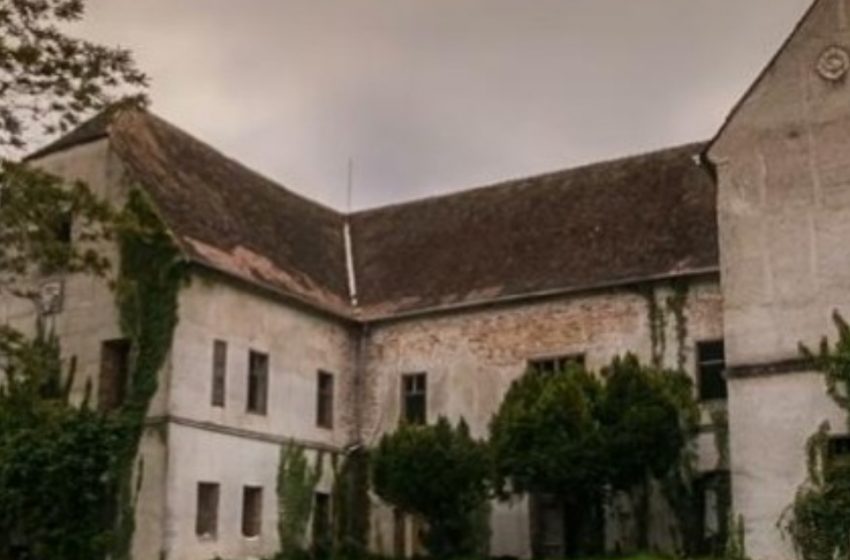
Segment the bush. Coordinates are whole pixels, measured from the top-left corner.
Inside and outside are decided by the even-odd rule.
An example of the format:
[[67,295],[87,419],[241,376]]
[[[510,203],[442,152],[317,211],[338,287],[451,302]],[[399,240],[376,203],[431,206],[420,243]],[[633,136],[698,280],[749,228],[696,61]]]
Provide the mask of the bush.
[[444,417],[432,426],[402,425],[396,432],[383,437],[372,458],[373,488],[381,498],[405,512],[422,517],[427,524],[424,544],[431,555],[442,559],[476,554],[479,547],[476,517],[487,501],[489,465],[485,446],[471,438],[467,425],[462,420],[454,429]]

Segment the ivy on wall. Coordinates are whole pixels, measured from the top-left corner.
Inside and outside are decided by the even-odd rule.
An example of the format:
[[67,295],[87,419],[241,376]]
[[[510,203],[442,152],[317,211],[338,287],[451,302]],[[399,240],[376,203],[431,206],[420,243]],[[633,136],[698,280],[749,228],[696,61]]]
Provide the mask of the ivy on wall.
[[334,525],[334,558],[353,559],[365,557],[368,552],[371,511],[371,502],[369,493],[370,483],[370,455],[366,449],[359,447],[346,454],[341,465],[335,464],[333,499]]
[[[119,482],[116,535],[111,557],[117,560],[130,559],[132,538],[135,527],[135,498],[142,481],[140,477],[133,482],[133,473],[149,405],[158,388],[158,376],[170,351],[178,317],[178,294],[187,277],[186,268],[179,249],[143,192],[133,188],[118,220],[117,239],[120,257],[120,267],[115,286],[115,299],[119,314],[121,331],[131,344],[127,396],[118,413],[118,419],[124,427],[126,435],[118,450],[116,465],[116,478]],[[136,470],[139,477],[144,473],[140,463]]]
[[[835,461],[829,455],[830,427],[825,423],[807,442],[808,470],[808,480],[801,486],[789,511],[790,517],[783,528],[791,535],[798,553],[805,560],[833,560],[850,558],[850,469],[850,463]],[[824,337],[817,353],[801,345],[802,355],[813,364],[814,368],[824,374],[828,394],[848,415],[846,429],[850,429],[850,327],[844,319],[836,313],[833,318],[840,336],[832,348]]]
[[323,453],[319,452],[315,466],[311,467],[303,447],[293,442],[281,446],[277,485],[278,509],[278,530],[280,542],[280,559],[285,560],[308,558],[306,537],[308,525],[312,513],[315,487],[322,475]]

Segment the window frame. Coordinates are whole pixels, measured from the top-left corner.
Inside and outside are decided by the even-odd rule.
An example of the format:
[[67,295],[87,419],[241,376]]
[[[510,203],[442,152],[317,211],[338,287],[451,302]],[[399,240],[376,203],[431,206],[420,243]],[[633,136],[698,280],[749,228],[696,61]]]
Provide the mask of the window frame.
[[584,368],[586,364],[586,354],[583,352],[561,354],[531,358],[527,360],[527,368],[542,374],[553,374],[557,372],[563,372],[567,370],[570,363],[574,363],[578,366]]
[[[198,538],[204,540],[216,540],[218,536],[219,516],[221,493],[220,484],[216,482],[204,481],[199,481],[196,487],[196,504],[195,527],[195,533]],[[212,498],[212,507],[213,511],[212,515],[202,515],[202,510],[209,506],[204,499],[205,497],[204,490],[213,491]],[[203,526],[205,522],[211,523],[211,530],[205,531]]]
[[[725,347],[725,343],[723,339],[708,339],[697,342],[695,355],[696,361],[696,382],[697,398],[699,402],[724,402],[728,400],[728,385],[724,373],[726,368]],[[706,379],[706,369],[716,367],[721,366],[717,374],[722,386],[722,395],[715,394],[712,390],[706,390],[710,383]],[[706,347],[711,345],[720,345],[720,352],[723,358],[705,359]]]
[[[427,425],[428,421],[428,372],[421,371],[401,374],[401,422],[410,425]],[[421,405],[418,406],[421,417],[412,417],[417,412],[413,412],[415,407],[411,407],[410,399],[421,399]],[[421,382],[421,387],[418,386],[420,380]]]
[[316,426],[330,431],[334,428],[335,404],[335,378],[334,374],[325,370],[318,370],[316,378]]
[[[101,340],[100,351],[100,370],[98,376],[98,390],[97,409],[103,412],[113,411],[121,407],[126,401],[128,393],[128,386],[130,379],[130,360],[132,352],[132,343],[127,337]],[[111,366],[115,379],[111,381],[111,385],[107,386],[104,382],[108,376],[106,370]]]
[[[270,359],[269,354],[256,350],[250,349],[248,359],[248,369],[246,391],[246,413],[262,416],[266,416],[268,412],[268,404],[270,369]],[[255,360],[262,360],[263,370],[258,373],[255,368]]]
[[227,374],[228,344],[223,340],[217,339],[213,341],[213,353],[211,399],[210,402],[212,407],[219,408],[226,408]]
[[244,538],[251,539],[259,538],[262,534],[263,524],[262,522],[264,490],[262,486],[244,485],[242,495],[242,508],[241,533]]

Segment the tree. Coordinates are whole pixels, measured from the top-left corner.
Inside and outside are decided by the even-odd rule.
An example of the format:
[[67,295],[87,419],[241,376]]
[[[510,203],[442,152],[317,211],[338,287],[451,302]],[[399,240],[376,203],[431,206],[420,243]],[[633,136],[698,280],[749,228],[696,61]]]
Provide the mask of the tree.
[[649,548],[649,516],[651,481],[665,478],[677,469],[686,447],[696,433],[698,414],[692,395],[690,379],[682,373],[662,370],[641,365],[636,356],[629,354],[622,358],[618,357],[602,372],[605,386],[599,409],[605,452],[605,462],[608,466],[607,482],[612,489],[631,493],[635,504],[637,524],[638,547],[643,551]]
[[72,375],[63,376],[57,340],[41,329],[32,341],[19,336],[8,336],[0,347],[5,358],[0,374],[5,374],[6,382],[0,392],[0,560],[15,560],[53,558],[76,560],[103,558],[110,544],[117,481],[114,475],[115,453],[124,435],[124,428],[117,421],[94,412],[85,405],[79,409],[69,406],[67,401]]
[[402,425],[397,431],[382,438],[372,457],[373,481],[375,491],[380,497],[403,511],[423,518],[427,525],[424,541],[428,552],[435,558],[452,558],[476,553],[480,543],[476,542],[475,518],[485,504],[488,496],[488,479],[489,467],[486,447],[471,437],[467,426],[463,419],[455,428],[442,416],[434,426]]
[[490,441],[498,486],[504,492],[555,496],[562,504],[567,553],[573,555],[583,552],[598,552],[598,544],[593,537],[593,527],[588,523],[598,511],[606,477],[600,428],[596,419],[602,388],[597,380],[577,365],[563,372],[545,373],[532,369],[512,384],[490,425]]
[[[37,301],[39,276],[77,272],[103,274],[109,264],[94,247],[112,234],[113,213],[81,183],[69,183],[25,163],[14,161],[38,136],[64,132],[94,111],[103,109],[122,98],[144,101],[137,93],[147,82],[126,50],[105,47],[67,35],[65,26],[84,17],[84,0],[6,0],[0,6],[0,297],[17,296]],[[74,407],[67,400],[74,373],[62,371],[58,342],[44,326],[45,309],[36,306],[36,337],[30,338],[8,327],[0,328],[0,555],[0,560],[59,558],[75,560],[102,559],[114,543],[114,519],[119,513],[117,496],[128,471],[122,460],[135,433],[123,417],[100,415],[86,406]]]

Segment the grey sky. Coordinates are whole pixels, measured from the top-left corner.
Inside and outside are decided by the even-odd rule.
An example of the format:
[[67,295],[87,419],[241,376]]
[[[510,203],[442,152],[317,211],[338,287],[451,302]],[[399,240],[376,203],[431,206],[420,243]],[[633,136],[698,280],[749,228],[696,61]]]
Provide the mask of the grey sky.
[[83,33],[98,40],[129,47],[152,78],[153,110],[246,164],[305,196],[344,209],[347,158],[355,160],[354,208],[386,204],[711,137],[729,111],[807,9],[808,0],[91,0]]

